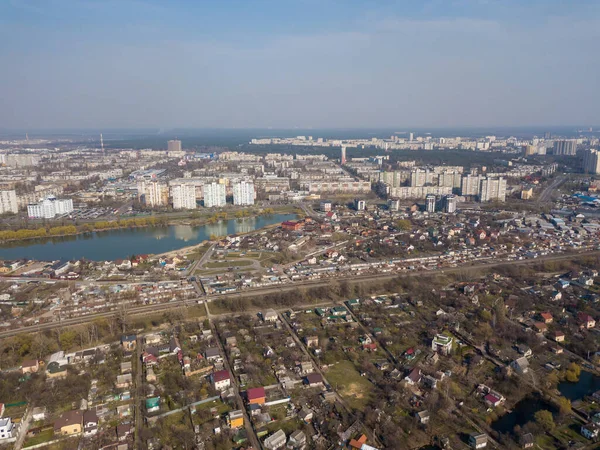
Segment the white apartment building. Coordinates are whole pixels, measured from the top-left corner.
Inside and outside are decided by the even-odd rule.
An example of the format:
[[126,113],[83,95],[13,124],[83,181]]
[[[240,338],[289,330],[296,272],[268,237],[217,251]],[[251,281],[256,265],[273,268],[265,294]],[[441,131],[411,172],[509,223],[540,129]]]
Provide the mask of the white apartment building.
[[428,186],[423,186],[421,187],[404,187],[390,188],[389,197],[397,199],[413,199],[426,198],[427,195],[432,194],[437,196],[440,195],[448,195],[452,194],[452,187]]
[[205,185],[203,190],[204,206],[207,207],[222,207],[226,205],[226,186],[215,182]]
[[140,181],[138,184],[138,198],[141,202],[150,207],[167,205],[168,200],[168,188],[166,184],[156,181]]
[[196,196],[196,188],[194,185],[186,184],[179,184],[171,187],[171,191],[173,200],[173,209],[197,209]]
[[474,196],[479,195],[480,184],[483,177],[475,175],[468,175],[462,178],[461,187],[461,196]]
[[59,215],[67,214],[73,211],[73,204],[72,199],[58,199],[52,196],[50,196],[36,204],[30,204],[27,208],[29,218],[36,218],[51,219]]
[[502,178],[484,178],[481,182],[480,187],[479,198],[481,202],[497,201],[504,202],[506,195],[506,188],[507,184],[506,179]]
[[254,183],[246,181],[242,181],[233,185],[233,201],[234,205],[254,205],[256,195],[255,194]]
[[18,206],[16,192],[15,190],[2,190],[0,193],[0,214],[9,213],[18,213]]
[[583,165],[583,172],[590,174],[600,174],[600,153],[596,149],[591,149],[584,152]]

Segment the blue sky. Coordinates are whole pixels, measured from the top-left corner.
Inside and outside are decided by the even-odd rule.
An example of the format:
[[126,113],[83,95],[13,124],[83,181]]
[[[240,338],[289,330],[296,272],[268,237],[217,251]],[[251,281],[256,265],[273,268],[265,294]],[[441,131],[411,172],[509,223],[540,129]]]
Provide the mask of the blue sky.
[[597,48],[600,41],[600,2],[569,0],[373,0],[369,1],[347,0],[218,0],[0,0],[0,128],[258,127],[430,127],[600,124],[600,61]]

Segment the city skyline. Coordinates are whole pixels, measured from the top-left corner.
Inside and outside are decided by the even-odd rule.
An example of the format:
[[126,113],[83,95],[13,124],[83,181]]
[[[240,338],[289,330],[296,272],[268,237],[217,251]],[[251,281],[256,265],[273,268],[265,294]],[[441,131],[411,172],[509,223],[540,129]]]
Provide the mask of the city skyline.
[[166,6],[154,1],[98,2],[89,1],[23,2],[0,2],[0,32],[11,45],[0,49],[2,59],[10,62],[0,76],[2,103],[0,118],[4,128],[145,128],[281,128],[458,127],[582,124],[595,125],[599,95],[595,75],[599,63],[591,57],[598,35],[599,5],[584,1],[566,5],[556,2],[486,2],[478,1],[406,3],[326,2],[309,1],[297,4],[231,2],[227,4],[182,2]]

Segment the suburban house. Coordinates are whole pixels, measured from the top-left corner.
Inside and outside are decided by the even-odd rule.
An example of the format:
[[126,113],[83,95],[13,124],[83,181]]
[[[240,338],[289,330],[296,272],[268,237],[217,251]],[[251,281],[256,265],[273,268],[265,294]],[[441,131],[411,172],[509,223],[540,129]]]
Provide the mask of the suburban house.
[[473,433],[469,435],[468,443],[469,441],[469,446],[474,449],[478,449],[485,448],[487,445],[488,438],[486,434],[480,433]]
[[24,360],[21,366],[21,370],[22,374],[38,372],[39,368],[39,364],[38,360]]
[[264,387],[257,388],[252,388],[247,390],[246,393],[247,400],[249,404],[257,404],[261,405],[265,403],[266,399],[266,396]]
[[263,320],[266,322],[273,322],[277,321],[278,316],[276,311],[272,310],[274,309],[268,309],[263,315]]
[[83,414],[83,418],[84,436],[90,436],[95,435],[98,431],[98,417],[95,410],[86,410]]
[[[32,418],[34,421],[38,421],[45,420],[46,416],[46,407],[35,407],[32,412]],[[0,417],[2,416],[2,412],[0,407]]]
[[0,418],[0,441],[7,439],[10,439],[16,436],[16,430],[15,426],[10,417]]
[[69,435],[80,434],[83,429],[83,411],[79,410],[72,410],[64,413],[55,421],[54,426],[54,433],[61,435]]
[[146,411],[149,413],[155,412],[159,410],[160,408],[160,397],[152,397],[145,400]]
[[324,381],[323,378],[320,374],[316,373],[309,373],[305,378],[305,383],[310,387],[321,387],[321,389],[324,385]]
[[410,373],[403,379],[410,385],[414,385],[418,383],[421,379],[421,371],[419,368],[415,368],[410,371]]
[[229,372],[226,370],[222,370],[220,371],[214,372],[211,376],[212,381],[215,389],[221,391],[225,390],[231,386],[231,378]]
[[431,347],[433,351],[438,352],[444,355],[448,355],[451,353],[452,349],[453,342],[453,338],[442,334],[437,334],[432,341]]
[[550,338],[556,342],[564,342],[565,338],[565,334],[563,332],[559,331],[555,331],[551,334]]
[[496,407],[502,405],[504,402],[504,397],[495,393],[491,392],[484,396],[484,400],[487,405],[492,407]]
[[581,434],[588,439],[594,439],[598,438],[600,430],[600,429],[597,425],[593,423],[588,423],[590,424],[586,424],[582,425],[581,430]]
[[535,442],[534,437],[532,433],[526,433],[521,436],[520,440],[521,448],[531,448],[534,446]]
[[244,419],[243,412],[240,410],[233,410],[235,411],[230,411],[228,414],[228,423],[231,428],[239,428],[244,426]]
[[318,336],[307,336],[306,338],[305,336],[305,341],[307,348],[319,347],[319,340]]
[[430,414],[428,410],[424,410],[422,411],[416,413],[417,420],[418,418],[419,423],[424,425],[428,423],[429,423],[430,418]]
[[520,374],[524,374],[528,372],[529,368],[529,362],[526,357],[525,358],[524,356],[517,359],[510,363],[511,368]]
[[132,383],[132,375],[133,374],[129,373],[128,374],[120,375],[117,376],[116,387],[120,389],[124,389],[130,387]]
[[539,317],[540,321],[546,323],[544,324],[549,324],[553,322],[553,317],[551,313],[547,312],[543,312],[539,314]]
[[298,418],[306,423],[310,423],[314,417],[314,413],[312,409],[305,407],[303,407],[298,414]]
[[581,328],[585,328],[587,329],[594,328],[596,324],[596,323],[592,316],[589,315],[582,312],[579,312],[577,318],[578,323],[579,323]]
[[131,351],[135,350],[137,342],[136,337],[136,335],[123,335],[121,338],[121,344],[124,350],[127,351]]
[[209,361],[221,359],[221,356],[218,348],[216,347],[210,347],[205,350],[205,358]]
[[301,430],[295,430],[290,436],[287,444],[288,448],[297,449],[302,449],[306,447],[307,441],[306,434]]
[[277,450],[285,447],[287,440],[286,433],[281,429],[276,432],[270,436],[265,439],[263,443],[264,448],[268,450]]

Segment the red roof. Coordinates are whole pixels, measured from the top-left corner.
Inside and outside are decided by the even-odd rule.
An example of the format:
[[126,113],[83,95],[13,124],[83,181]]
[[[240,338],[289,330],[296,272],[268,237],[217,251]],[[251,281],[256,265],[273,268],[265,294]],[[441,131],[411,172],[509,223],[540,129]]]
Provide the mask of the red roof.
[[493,394],[487,394],[484,398],[487,402],[493,405],[494,405],[501,400]]
[[582,312],[579,312],[578,315],[578,319],[582,322],[587,322],[594,321],[593,317],[589,315]]
[[258,388],[252,388],[247,390],[247,395],[248,401],[250,401],[263,398],[266,396],[264,387],[260,387]]
[[229,380],[230,378],[229,372],[226,370],[220,370],[222,371],[217,371],[212,374],[213,382],[218,382],[226,380]]
[[551,320],[553,317],[551,313],[547,312],[543,312],[539,315],[545,320]]

